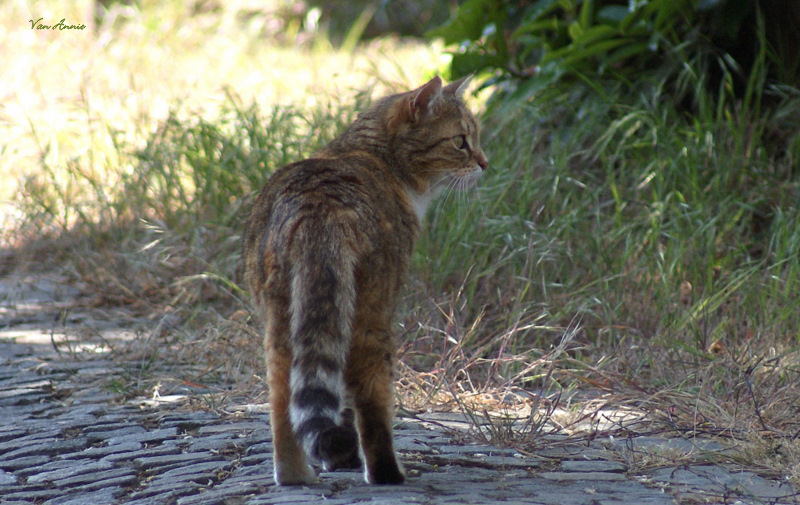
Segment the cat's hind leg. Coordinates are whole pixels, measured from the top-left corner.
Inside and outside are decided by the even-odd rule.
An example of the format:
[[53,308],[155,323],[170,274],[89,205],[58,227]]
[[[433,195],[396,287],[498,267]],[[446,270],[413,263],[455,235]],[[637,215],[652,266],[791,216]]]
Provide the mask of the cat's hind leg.
[[357,419],[357,424],[362,450],[365,460],[365,479],[368,483],[381,484],[402,484],[405,480],[405,473],[396,456],[393,444],[392,424],[394,417],[393,358],[392,352],[382,348],[356,346],[352,349],[348,378],[348,385],[354,397]]
[[289,383],[289,376],[291,365],[291,357],[287,348],[282,351],[267,345],[268,379],[270,388],[271,426],[274,455],[274,477],[277,484],[282,485],[297,485],[310,484],[316,482],[316,474],[309,464],[305,453],[293,431],[289,413],[290,392]]

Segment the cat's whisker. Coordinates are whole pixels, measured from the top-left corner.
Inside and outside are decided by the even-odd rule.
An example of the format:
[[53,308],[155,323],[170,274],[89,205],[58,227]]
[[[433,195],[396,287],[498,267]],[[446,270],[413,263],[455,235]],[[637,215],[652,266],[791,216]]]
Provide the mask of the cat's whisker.
[[461,189],[461,178],[457,176],[450,176],[446,189],[449,198],[449,194],[456,194],[457,201],[462,192]]
[[437,219],[438,221],[438,216],[443,215],[442,211],[445,206],[448,199],[452,190],[452,179],[448,174],[443,180],[447,181],[445,185],[442,187],[440,196],[437,203],[436,212]]

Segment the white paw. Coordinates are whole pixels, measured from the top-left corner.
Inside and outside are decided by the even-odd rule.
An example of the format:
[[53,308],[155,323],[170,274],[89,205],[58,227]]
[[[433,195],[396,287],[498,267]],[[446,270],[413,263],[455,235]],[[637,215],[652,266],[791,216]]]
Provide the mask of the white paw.
[[277,464],[275,468],[274,477],[276,484],[283,486],[312,484],[316,482],[317,478],[315,473],[311,466],[307,464],[300,465],[298,468]]

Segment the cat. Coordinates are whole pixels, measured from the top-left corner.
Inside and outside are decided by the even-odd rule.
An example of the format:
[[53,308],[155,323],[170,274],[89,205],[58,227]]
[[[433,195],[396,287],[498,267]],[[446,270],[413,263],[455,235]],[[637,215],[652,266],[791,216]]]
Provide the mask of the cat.
[[312,484],[317,476],[308,461],[318,462],[327,470],[362,467],[362,456],[366,482],[377,484],[402,484],[406,478],[393,446],[395,340],[390,326],[426,208],[436,194],[448,188],[465,189],[474,185],[489,164],[481,147],[479,125],[462,100],[469,77],[444,86],[438,76],[417,89],[380,99],[313,157],[277,169],[256,198],[245,226],[243,253],[245,278],[256,313],[265,326],[264,341],[270,397],[274,455],[274,478],[278,485]]

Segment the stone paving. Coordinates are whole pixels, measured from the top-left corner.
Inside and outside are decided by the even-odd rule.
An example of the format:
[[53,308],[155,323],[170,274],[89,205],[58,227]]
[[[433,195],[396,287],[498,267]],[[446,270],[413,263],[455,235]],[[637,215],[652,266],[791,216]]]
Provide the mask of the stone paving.
[[[398,419],[395,430],[398,449],[410,479],[404,486],[382,487],[365,485],[359,472],[321,473],[318,485],[282,489],[273,484],[270,434],[267,406],[243,406],[223,414],[178,402],[122,401],[103,379],[121,366],[104,355],[87,360],[74,353],[58,353],[49,342],[58,324],[52,316],[60,298],[72,296],[70,289],[36,280],[36,290],[18,279],[0,281],[0,500],[1,504],[94,505],[108,504],[251,505],[316,503],[339,504],[359,503],[388,504],[511,503],[553,505],[669,504],[678,503],[784,504],[800,503],[800,497],[788,484],[763,478],[749,471],[706,464],[664,467],[641,473],[629,466],[630,452],[649,446],[669,451],[698,450],[698,441],[646,437],[567,444],[555,438],[534,455],[524,455],[512,449],[455,442],[444,427],[458,428],[459,416],[443,414]],[[726,450],[714,442],[699,448],[704,451]]]

